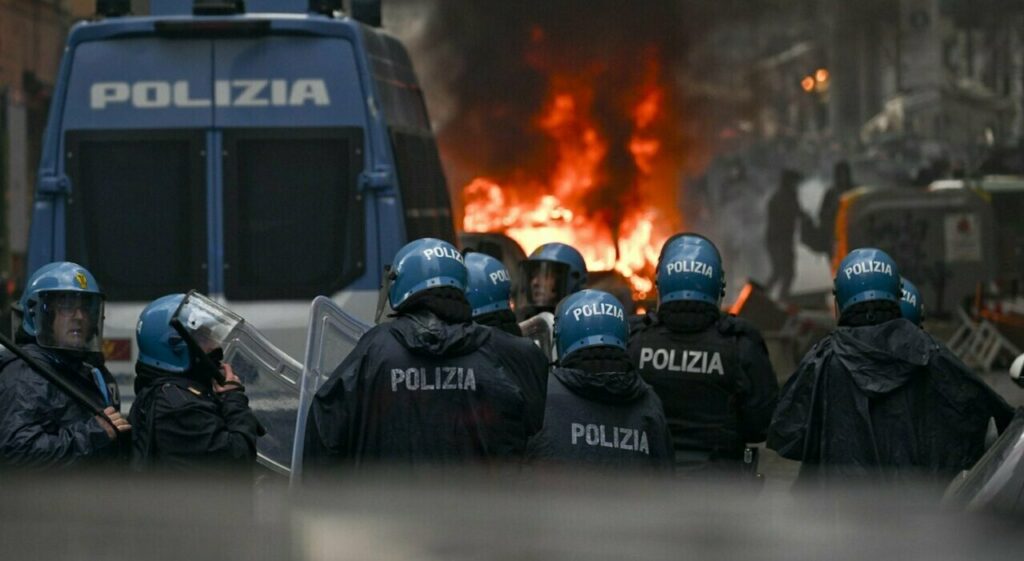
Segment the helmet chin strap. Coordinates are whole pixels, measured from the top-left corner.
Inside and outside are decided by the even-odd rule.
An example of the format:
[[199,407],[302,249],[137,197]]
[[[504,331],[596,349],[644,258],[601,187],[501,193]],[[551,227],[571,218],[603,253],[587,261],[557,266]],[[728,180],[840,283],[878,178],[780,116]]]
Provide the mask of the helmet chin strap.
[[379,291],[374,323],[379,324],[382,316],[387,305],[391,286],[398,275],[392,270],[390,265],[385,265],[384,270],[383,280]]

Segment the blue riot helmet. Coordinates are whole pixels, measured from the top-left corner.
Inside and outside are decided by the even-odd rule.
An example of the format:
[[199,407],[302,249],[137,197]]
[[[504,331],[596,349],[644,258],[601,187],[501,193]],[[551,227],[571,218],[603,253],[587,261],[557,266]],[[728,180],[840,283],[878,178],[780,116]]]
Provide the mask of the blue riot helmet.
[[139,317],[136,329],[136,336],[138,348],[138,362],[163,371],[179,373],[187,371],[191,365],[191,358],[186,341],[170,322],[185,297],[185,294],[173,294],[158,298],[145,307]]
[[850,252],[839,264],[834,281],[836,304],[841,314],[851,306],[859,303],[871,301],[889,301],[895,304],[899,302],[901,291],[901,278],[896,264],[892,258],[882,250],[874,248],[859,248]]
[[465,293],[467,282],[467,269],[462,254],[450,243],[435,238],[423,238],[409,243],[401,248],[395,255],[389,274],[391,277],[388,292],[391,308],[396,310],[411,297],[427,290],[444,287],[450,287]]
[[916,325],[921,326],[924,319],[924,310],[922,298],[920,293],[916,286],[910,281],[901,276],[902,284],[901,297],[899,303],[902,316]]
[[527,259],[520,264],[520,279],[518,300],[517,304],[525,310],[537,311],[552,310],[565,297],[583,289],[587,281],[587,270],[585,261],[580,253],[573,247],[562,243],[547,243],[536,248]]
[[659,256],[659,262],[664,257],[665,253],[675,247],[683,245],[706,245],[711,247],[718,255],[718,261],[721,262],[721,255],[714,243],[706,237],[700,234],[693,232],[682,232],[671,235],[663,244]]
[[497,311],[510,309],[510,303],[511,279],[508,271],[500,261],[486,254],[474,252],[466,255],[465,260],[468,276],[466,296],[472,310],[473,317]]
[[22,328],[27,335],[34,337],[40,346],[53,349],[86,352],[100,352],[102,348],[102,335],[104,312],[104,296],[92,274],[82,266],[69,262],[58,262],[46,265],[37,270],[29,279],[20,301],[23,316]]
[[162,371],[177,373],[189,371],[204,379],[213,378],[223,384],[224,376],[220,369],[224,349],[232,338],[232,334],[244,321],[241,317],[194,290],[186,294],[173,294],[162,297],[150,303],[141,313],[136,329],[136,336],[139,349],[139,362]]
[[600,346],[611,346],[625,350],[628,337],[628,327],[623,306],[620,301],[610,294],[599,290],[586,289],[569,296],[558,305],[555,314],[554,334],[560,360],[581,349]]
[[716,247],[705,238],[695,235],[684,235],[665,245],[657,267],[656,278],[660,304],[676,301],[696,301],[718,306],[725,289],[725,278],[720,255]]

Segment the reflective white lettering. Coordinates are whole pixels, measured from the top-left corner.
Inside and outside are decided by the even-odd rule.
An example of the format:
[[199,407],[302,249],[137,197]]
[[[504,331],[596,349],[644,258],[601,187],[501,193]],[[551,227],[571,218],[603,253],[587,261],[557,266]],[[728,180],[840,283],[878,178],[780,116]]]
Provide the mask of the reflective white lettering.
[[164,108],[170,106],[171,98],[171,89],[169,84],[165,82],[146,81],[135,83],[132,87],[132,102],[134,106],[141,108]]
[[724,368],[720,352],[713,352],[677,349],[670,349],[643,347],[640,352],[640,358],[638,368],[642,370],[648,368],[661,371],[724,375]]
[[453,259],[461,263],[464,262],[463,257],[460,253],[452,248],[445,246],[437,246],[439,247],[427,248],[421,253],[429,260],[436,258],[446,258]]
[[653,357],[654,353],[653,349],[649,347],[642,347],[640,354],[639,368],[643,368],[647,362],[650,362]]
[[129,101],[131,89],[128,84],[124,82],[98,82],[91,85],[90,96],[90,105],[91,109],[105,109],[108,103],[117,103]]
[[[425,369],[422,369],[423,377],[421,381],[421,389],[425,391],[428,390],[432,390],[436,388],[438,384],[429,384],[427,374]],[[434,377],[436,382],[440,376],[440,368],[436,368],[434,372],[435,376]]]
[[857,276],[869,273],[881,273],[890,276],[894,276],[891,264],[879,261],[870,260],[856,262],[845,268],[844,273],[849,280],[855,275]]
[[184,108],[203,107],[209,107],[212,102],[208,99],[193,99],[190,97],[189,84],[187,81],[176,81],[173,87],[173,98],[175,106]]
[[490,281],[496,286],[499,282],[510,282],[511,280],[508,272],[504,269],[500,269],[489,274]]
[[391,370],[391,381],[392,391],[395,392],[397,391],[399,385],[404,381],[406,376],[404,370],[395,368]]
[[442,366],[433,368],[429,373],[427,368],[410,368],[404,369],[396,368],[391,370],[391,388],[394,393],[402,389],[410,391],[426,391],[449,390],[476,391],[476,385],[475,375],[472,368]]
[[261,107],[269,105],[269,101],[265,98],[259,97],[263,90],[267,84],[267,80],[236,80],[232,82],[233,87],[242,88],[238,95],[233,101],[233,106],[240,107]]
[[714,270],[711,265],[700,261],[688,260],[673,261],[668,263],[666,269],[666,273],[670,275],[682,273],[692,273],[708,277],[713,279],[714,274]]
[[178,108],[206,108],[212,105],[219,107],[275,107],[311,105],[320,106],[330,105],[330,99],[325,82],[321,79],[307,78],[291,81],[280,79],[269,80],[262,79],[215,80],[213,86],[213,100],[192,97],[193,85],[187,80],[168,81],[110,82],[98,82],[90,85],[89,104],[91,109],[101,110],[115,104],[129,104],[138,109]]
[[289,100],[289,104],[295,106],[302,106],[307,100],[312,101],[314,105],[321,106],[329,105],[330,103],[325,83],[319,79],[299,79],[294,82]]
[[707,368],[707,373],[712,374],[724,375],[724,371],[723,366],[721,360],[720,354],[716,352],[711,355],[710,363]]
[[576,445],[579,438],[583,436],[585,432],[585,428],[583,424],[577,423],[571,423],[571,439],[572,445]]
[[271,105],[276,106],[287,106],[287,99],[288,85],[286,80],[271,80]]
[[409,390],[414,391],[420,389],[420,370],[415,368],[411,368],[407,370],[406,387]]
[[589,423],[588,424],[573,422],[570,426],[570,441],[573,446],[583,445],[633,451],[650,455],[647,433],[639,429]]
[[214,85],[215,87],[215,105],[218,107],[227,107],[231,106],[231,82],[224,80],[217,80]]
[[578,307],[572,310],[574,320],[578,321],[582,317],[591,317],[599,315],[603,315],[612,316],[624,320],[624,313],[622,308],[610,303],[590,303]]

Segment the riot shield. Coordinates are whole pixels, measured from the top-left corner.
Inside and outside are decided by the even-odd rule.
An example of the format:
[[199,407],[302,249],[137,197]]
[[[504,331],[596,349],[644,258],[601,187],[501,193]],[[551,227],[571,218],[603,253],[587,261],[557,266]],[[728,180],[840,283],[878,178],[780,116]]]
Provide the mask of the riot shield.
[[1019,514],[1024,512],[1024,408],[1017,410],[1014,419],[1003,433],[971,470],[962,473],[949,484],[943,500],[945,504],[964,508],[971,511],[982,510],[993,510],[998,512]]
[[229,364],[245,386],[251,409],[267,431],[257,442],[258,461],[269,469],[287,475],[290,468],[296,411],[299,403],[299,383],[302,372],[301,364],[270,343],[261,333],[243,320],[231,330],[224,340],[224,361]]
[[306,421],[310,404],[318,388],[331,375],[354,348],[358,341],[371,327],[348,314],[329,298],[320,295],[312,302],[306,348],[305,360],[302,371],[298,408],[294,426],[291,466],[291,479],[293,483],[301,479],[303,449]]
[[519,324],[521,330],[524,336],[533,340],[544,352],[546,356],[553,360],[556,358],[553,335],[554,317],[552,313],[548,312],[541,312],[534,316],[525,320]]

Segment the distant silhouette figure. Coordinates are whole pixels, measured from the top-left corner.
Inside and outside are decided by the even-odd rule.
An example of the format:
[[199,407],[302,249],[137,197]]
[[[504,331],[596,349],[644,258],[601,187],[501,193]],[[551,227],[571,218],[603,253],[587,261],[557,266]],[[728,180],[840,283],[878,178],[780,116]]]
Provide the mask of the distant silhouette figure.
[[816,228],[808,217],[802,218],[802,227],[807,230],[802,232],[802,240],[808,247],[814,251],[827,254],[831,262],[834,253],[835,226],[840,204],[841,196],[854,187],[849,163],[845,161],[838,161],[834,167],[832,184],[825,193],[819,211],[818,223]]
[[778,298],[788,299],[795,271],[795,244],[794,239],[797,221],[808,221],[800,208],[796,189],[803,177],[797,172],[789,169],[781,171],[779,186],[769,200],[767,207],[766,247],[770,258],[772,271],[766,285],[766,290],[771,291],[777,286],[779,287]]

